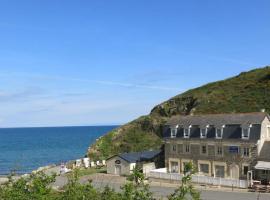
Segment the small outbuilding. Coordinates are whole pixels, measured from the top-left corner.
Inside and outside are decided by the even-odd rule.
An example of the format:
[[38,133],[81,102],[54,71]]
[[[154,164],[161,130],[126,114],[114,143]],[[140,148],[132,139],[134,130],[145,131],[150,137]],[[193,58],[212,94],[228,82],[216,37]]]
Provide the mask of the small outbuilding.
[[122,175],[129,175],[135,167],[135,166],[139,166],[143,171],[143,173],[147,175],[148,174],[150,170],[155,169],[161,165],[162,165],[162,157],[163,151],[159,150],[155,150],[157,151],[149,151],[137,152],[125,153],[113,156],[107,159],[107,173],[109,174]]

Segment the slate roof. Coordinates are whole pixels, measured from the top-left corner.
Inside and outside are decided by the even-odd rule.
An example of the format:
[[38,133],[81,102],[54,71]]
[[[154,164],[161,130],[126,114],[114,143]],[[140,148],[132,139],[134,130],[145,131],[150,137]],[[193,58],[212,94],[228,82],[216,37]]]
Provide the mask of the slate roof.
[[204,128],[208,125],[206,138],[215,138],[216,128],[220,128],[224,125],[226,125],[223,131],[222,139],[242,139],[242,127],[247,128],[252,123],[250,130],[249,140],[256,140],[260,139],[261,133],[261,124],[265,117],[269,118],[269,114],[261,112],[257,112],[255,113],[248,113],[226,114],[212,114],[208,115],[178,116],[173,117],[167,121],[163,129],[163,138],[171,138],[171,128],[177,127],[177,131],[176,138],[184,138],[184,129],[187,129],[191,125],[189,138],[200,138],[200,128]]
[[161,153],[161,150],[156,150],[154,151],[146,151],[138,152],[124,153],[119,155],[117,155],[121,158],[125,160],[130,163],[134,163],[138,162],[147,161],[151,160]]
[[267,117],[269,118],[269,114],[262,112],[255,112],[253,113],[243,113],[223,114],[218,114],[198,115],[179,116],[175,116],[171,118],[167,121],[166,125],[173,126],[180,125],[186,128],[190,125],[197,125],[203,127],[207,125],[212,125],[216,127],[220,127],[225,124],[226,125],[230,124],[231,125],[237,124],[243,126],[251,124],[261,124],[263,120]]

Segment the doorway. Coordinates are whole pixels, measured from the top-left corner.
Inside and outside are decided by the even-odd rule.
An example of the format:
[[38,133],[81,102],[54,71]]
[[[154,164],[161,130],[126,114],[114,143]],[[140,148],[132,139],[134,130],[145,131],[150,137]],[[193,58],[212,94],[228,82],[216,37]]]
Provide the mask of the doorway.
[[236,164],[232,165],[231,164],[230,170],[231,168],[231,178],[234,179],[239,179],[239,169],[238,165],[234,165]]
[[117,175],[121,175],[121,165],[115,165],[115,174]]

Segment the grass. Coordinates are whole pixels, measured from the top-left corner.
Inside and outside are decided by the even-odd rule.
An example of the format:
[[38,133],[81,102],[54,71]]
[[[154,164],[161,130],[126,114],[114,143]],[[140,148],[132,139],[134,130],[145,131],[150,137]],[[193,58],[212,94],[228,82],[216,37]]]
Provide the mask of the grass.
[[174,97],[165,102],[154,107],[149,115],[141,117],[109,133],[92,145],[88,154],[92,158],[103,159],[122,152],[138,151],[154,149],[160,148],[162,144],[162,127],[166,119],[174,115],[202,114],[223,113],[252,112],[257,112],[262,109],[266,109],[266,112],[270,112],[270,67],[264,67],[247,72],[243,72],[237,76],[224,80],[211,83],[205,85],[188,91]]
[[106,173],[106,167],[102,167],[100,168],[86,168],[88,169],[83,168],[79,169],[78,172],[78,176],[80,177],[88,175],[90,175],[98,173]]

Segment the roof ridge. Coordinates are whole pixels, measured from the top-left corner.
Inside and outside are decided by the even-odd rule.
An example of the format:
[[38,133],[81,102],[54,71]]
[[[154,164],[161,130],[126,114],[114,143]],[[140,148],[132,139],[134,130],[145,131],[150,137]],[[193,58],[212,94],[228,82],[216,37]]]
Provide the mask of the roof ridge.
[[180,116],[182,117],[197,116],[208,116],[215,115],[213,116],[222,115],[241,115],[256,114],[262,114],[266,116],[269,115],[267,112],[261,112],[257,111],[259,112],[249,112],[233,113],[213,113],[201,114],[185,115],[175,115],[171,117],[176,117]]

